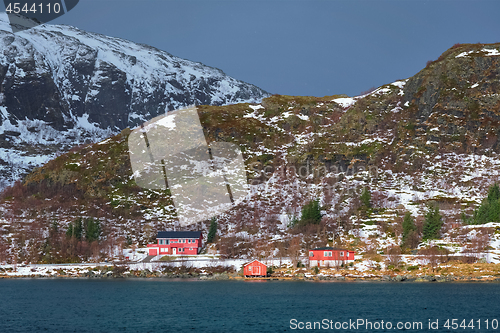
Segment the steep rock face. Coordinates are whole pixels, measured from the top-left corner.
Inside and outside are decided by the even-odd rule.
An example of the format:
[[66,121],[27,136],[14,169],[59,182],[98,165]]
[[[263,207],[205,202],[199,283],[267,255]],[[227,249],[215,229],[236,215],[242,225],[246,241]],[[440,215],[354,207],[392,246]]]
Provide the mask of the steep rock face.
[[0,123],[0,169],[0,177],[9,182],[51,158],[56,153],[79,144],[98,141],[127,127],[133,127],[164,112],[192,104],[220,105],[243,102],[258,102],[269,94],[255,86],[231,78],[218,69],[175,57],[161,50],[120,39],[83,31],[69,26],[58,26],[46,25],[14,34],[10,30],[6,15],[0,16]]
[[497,150],[499,146],[500,122],[500,44],[489,44],[457,45],[445,52],[438,60],[431,63],[424,69],[408,80],[404,90],[404,100],[413,114],[417,130],[428,131],[432,128],[439,128],[435,133],[428,133],[429,140],[454,143],[460,149],[464,151],[478,148]]

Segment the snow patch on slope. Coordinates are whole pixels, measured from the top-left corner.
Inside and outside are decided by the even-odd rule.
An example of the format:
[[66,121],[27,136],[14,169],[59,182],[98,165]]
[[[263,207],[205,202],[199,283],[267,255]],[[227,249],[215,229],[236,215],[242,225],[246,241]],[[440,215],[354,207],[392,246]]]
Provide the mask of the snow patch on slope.
[[474,51],[476,50],[466,51],[461,53],[454,58],[460,58],[469,56],[469,55],[481,52],[482,52],[486,53],[483,55],[488,56],[500,56],[500,51],[497,49],[492,49],[484,48],[480,51]]

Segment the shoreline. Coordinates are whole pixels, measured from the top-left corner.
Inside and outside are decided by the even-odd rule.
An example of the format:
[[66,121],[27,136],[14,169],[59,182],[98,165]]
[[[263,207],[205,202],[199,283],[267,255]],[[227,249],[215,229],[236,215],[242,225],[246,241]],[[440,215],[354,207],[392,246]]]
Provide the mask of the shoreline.
[[438,266],[425,265],[402,267],[394,269],[379,269],[359,270],[351,267],[339,268],[313,268],[272,267],[268,268],[266,277],[244,277],[242,268],[238,269],[239,265],[222,265],[217,262],[206,266],[182,265],[161,265],[157,263],[96,263],[74,264],[25,264],[17,266],[9,265],[0,266],[0,279],[21,278],[41,279],[46,278],[65,278],[112,279],[116,278],[131,279],[143,278],[156,279],[222,280],[269,281],[294,281],[375,282],[500,282],[500,264],[476,263],[466,264],[456,262]]
[[261,277],[249,278],[234,274],[220,273],[208,275],[172,274],[156,274],[155,273],[138,275],[130,274],[115,276],[106,274],[102,275],[89,275],[85,274],[77,275],[60,275],[50,276],[33,274],[31,275],[0,275],[0,280],[9,279],[35,279],[33,280],[48,279],[52,280],[59,279],[81,279],[92,280],[96,279],[103,280],[137,280],[141,279],[154,280],[170,280],[185,281],[189,280],[193,281],[296,281],[319,282],[363,282],[410,283],[433,282],[442,283],[471,282],[494,283],[500,283],[500,277],[495,277],[491,276],[485,277],[457,276],[447,276],[425,275],[416,277],[400,275],[392,276],[387,275],[367,277],[365,276],[309,276]]

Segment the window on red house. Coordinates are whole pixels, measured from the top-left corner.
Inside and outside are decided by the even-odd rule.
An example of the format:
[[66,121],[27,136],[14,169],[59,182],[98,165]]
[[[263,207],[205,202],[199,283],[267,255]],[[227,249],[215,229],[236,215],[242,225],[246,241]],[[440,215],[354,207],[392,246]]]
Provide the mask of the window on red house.
[[313,257],[314,255],[314,254],[311,250],[309,253],[309,257]]

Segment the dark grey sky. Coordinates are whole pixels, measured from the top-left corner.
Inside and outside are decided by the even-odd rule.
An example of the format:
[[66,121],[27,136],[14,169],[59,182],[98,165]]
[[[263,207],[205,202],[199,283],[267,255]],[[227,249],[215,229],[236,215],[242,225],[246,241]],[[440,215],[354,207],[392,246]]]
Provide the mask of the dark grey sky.
[[321,96],[344,93],[352,96],[370,88],[412,76],[424,67],[428,60],[434,60],[454,43],[487,43],[500,42],[500,1],[442,0],[420,1],[410,0],[158,0],[81,0],[77,7],[52,23],[68,24],[87,30],[151,45],[177,56],[222,69],[228,75],[256,85],[272,93]]

